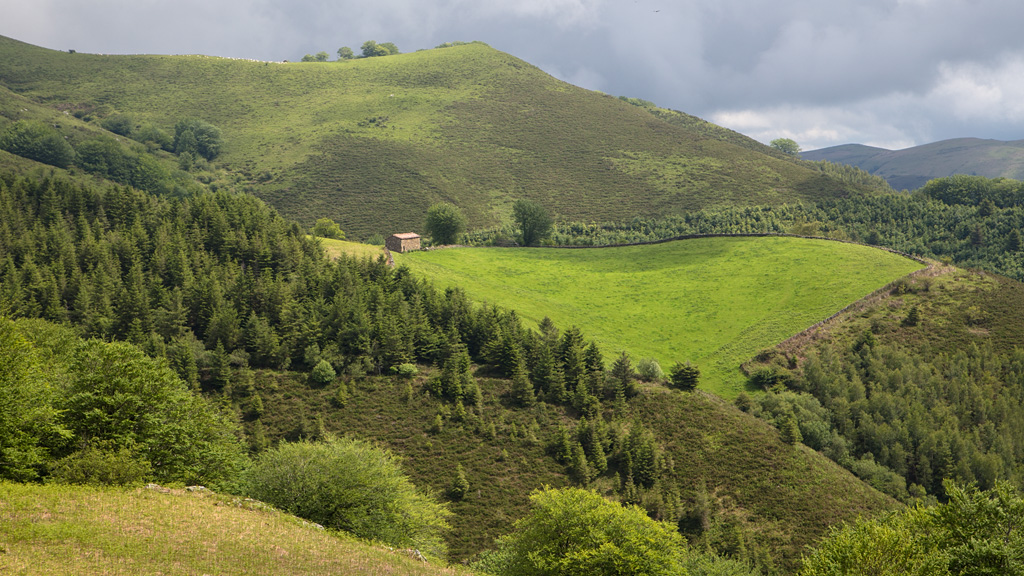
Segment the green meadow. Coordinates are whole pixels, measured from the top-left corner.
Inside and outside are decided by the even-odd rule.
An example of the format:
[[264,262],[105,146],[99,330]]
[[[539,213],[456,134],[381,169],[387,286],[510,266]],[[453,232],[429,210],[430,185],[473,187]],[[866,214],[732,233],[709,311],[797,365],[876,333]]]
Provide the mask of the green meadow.
[[652,245],[588,249],[521,248],[462,248],[395,254],[396,264],[404,265],[444,286],[460,286],[473,299],[512,308],[531,324],[548,315],[559,326],[578,326],[600,343],[608,360],[625,349],[635,360],[653,356],[666,370],[678,361],[691,361],[701,368],[701,387],[731,398],[746,386],[738,365],[761,351],[799,332],[892,281],[923,267],[912,260],[868,246],[788,237],[734,238],[693,239]]
[[335,259],[339,257],[344,253],[352,257],[363,258],[367,257],[374,258],[383,255],[383,247],[369,244],[326,238],[319,238],[320,243],[328,257]]

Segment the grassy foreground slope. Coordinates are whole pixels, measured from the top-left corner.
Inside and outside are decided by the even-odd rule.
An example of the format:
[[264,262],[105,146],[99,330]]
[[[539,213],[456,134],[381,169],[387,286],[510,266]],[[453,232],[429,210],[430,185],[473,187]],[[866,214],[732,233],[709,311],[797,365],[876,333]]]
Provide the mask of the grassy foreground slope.
[[607,355],[626,350],[635,358],[653,357],[667,369],[676,361],[694,361],[702,370],[702,387],[731,398],[744,388],[739,363],[834,313],[880,287],[923,266],[901,256],[862,245],[785,237],[759,238],[704,238],[651,245],[593,249],[466,248],[395,254],[396,264],[405,265],[443,285],[461,286],[474,300],[491,302],[517,310],[527,321],[538,322],[546,315],[562,326],[577,325],[600,342]]
[[[475,228],[506,221],[513,199],[536,199],[564,220],[602,221],[671,214],[710,206],[772,204],[812,200],[861,191],[771,152],[748,138],[723,139],[718,131],[661,119],[642,108],[556,80],[533,66],[480,43],[406,54],[336,63],[258,62],[194,56],[110,56],[57,52],[0,37],[0,85],[34,102],[96,122],[119,112],[170,131],[178,120],[195,116],[222,128],[226,148],[217,162],[240,177],[238,185],[261,196],[286,214],[309,224],[322,215],[336,220],[354,239],[399,230],[421,230],[427,206],[442,199],[460,204]],[[20,119],[20,108],[14,107],[0,123]]]
[[233,575],[380,574],[468,574],[468,570],[425,564],[405,555],[322,530],[289,515],[274,511],[259,503],[205,492],[109,489],[0,483],[0,556],[5,573],[28,575],[93,574]]

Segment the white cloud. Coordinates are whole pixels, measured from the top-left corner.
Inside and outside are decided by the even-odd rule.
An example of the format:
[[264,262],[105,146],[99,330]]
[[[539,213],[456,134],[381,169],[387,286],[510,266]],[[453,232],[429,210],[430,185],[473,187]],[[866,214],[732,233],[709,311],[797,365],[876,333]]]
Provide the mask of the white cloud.
[[955,64],[944,62],[939,67],[940,79],[929,95],[930,104],[935,111],[945,110],[963,120],[1024,122],[1024,55],[1015,54],[993,64],[972,62]]
[[1024,6],[1017,0],[777,0],[771,3],[748,0],[225,0],[91,0],[0,0],[0,33],[50,48],[113,53],[194,53],[262,59],[293,59],[322,50],[331,54],[343,44],[357,49],[365,39],[394,42],[406,52],[453,40],[481,40],[541,67],[568,82],[618,95],[634,96],[723,123],[763,140],[788,135],[806,147],[855,141],[892,146],[958,136],[1024,139],[1024,36],[1019,32]]
[[917,142],[915,136],[881,118],[869,109],[853,109],[842,107],[777,107],[769,108],[718,111],[710,116],[711,121],[747,135],[766,144],[776,138],[792,138],[806,151],[852,142],[889,149],[900,149],[912,146]]

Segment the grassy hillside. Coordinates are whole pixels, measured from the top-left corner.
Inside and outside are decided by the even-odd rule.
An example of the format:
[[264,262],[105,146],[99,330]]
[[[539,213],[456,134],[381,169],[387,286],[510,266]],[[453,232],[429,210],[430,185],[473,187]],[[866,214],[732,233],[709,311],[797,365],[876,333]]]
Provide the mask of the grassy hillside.
[[924,185],[928,180],[959,174],[978,175],[993,178],[1001,177],[1024,180],[1024,140],[1012,141],[1002,141],[973,138],[959,138],[936,142],[895,151],[858,145],[845,145],[806,152],[801,155],[806,160],[822,160],[853,165],[885,178],[895,189],[916,189]]
[[[454,513],[449,547],[453,558],[465,558],[492,546],[495,537],[508,531],[510,524],[526,512],[529,492],[544,485],[563,486],[571,484],[568,469],[550,455],[560,425],[573,429],[578,423],[571,410],[543,403],[530,407],[518,407],[509,398],[509,381],[477,375],[484,395],[483,407],[463,422],[452,419],[448,405],[422,392],[430,373],[410,381],[388,378],[370,378],[349,382],[344,406],[336,401],[337,386],[310,387],[300,375],[264,372],[257,375],[256,386],[267,408],[260,425],[268,438],[294,438],[331,431],[351,434],[381,443],[403,457],[402,467],[416,483],[444,495],[452,484],[454,467],[462,465],[470,486],[468,497],[450,504]],[[616,422],[643,422],[672,463],[663,491],[676,495],[688,516],[704,514],[708,527],[689,526],[687,534],[698,543],[728,554],[770,557],[773,565],[792,568],[806,545],[820,537],[829,525],[861,514],[872,515],[897,505],[814,451],[785,444],[771,425],[746,415],[719,398],[703,393],[685,394],[650,385],[629,402],[627,413],[614,415]],[[606,474],[595,479],[590,486],[614,498],[615,479]],[[436,414],[448,414],[440,431],[432,424]],[[659,508],[667,506],[645,500],[643,504]]]
[[[338,63],[270,63],[191,56],[111,56],[58,53],[0,37],[0,85],[35,103],[94,122],[121,113],[170,131],[181,118],[197,117],[222,128],[226,149],[217,162],[239,177],[236,186],[253,192],[308,225],[317,217],[331,217],[356,239],[399,230],[421,231],[426,207],[442,199],[460,204],[475,228],[507,220],[513,199],[526,197],[540,202],[565,220],[616,220],[674,213],[710,206],[795,202],[845,194],[859,190],[773,154],[757,144],[724,137],[704,123],[671,121],[609,96],[568,85],[511,56],[478,44]],[[6,120],[21,119],[21,108],[6,107]]]
[[440,567],[437,561],[426,564],[407,555],[326,531],[255,502],[203,491],[137,489],[133,490],[0,483],[0,556],[6,572],[25,575],[90,574],[238,575],[375,574],[466,574],[470,572],[454,567]]
[[702,387],[731,398],[744,388],[738,365],[758,352],[825,318],[885,284],[922,267],[916,262],[870,247],[825,241],[780,237],[761,238],[705,238],[642,246],[577,250],[480,248],[439,250],[395,255],[396,262],[443,285],[460,285],[474,300],[491,302],[517,310],[524,319],[537,323],[546,315],[562,326],[578,325],[600,342],[607,356],[626,350],[635,358],[654,357],[666,370],[678,361],[694,361],[702,370]]

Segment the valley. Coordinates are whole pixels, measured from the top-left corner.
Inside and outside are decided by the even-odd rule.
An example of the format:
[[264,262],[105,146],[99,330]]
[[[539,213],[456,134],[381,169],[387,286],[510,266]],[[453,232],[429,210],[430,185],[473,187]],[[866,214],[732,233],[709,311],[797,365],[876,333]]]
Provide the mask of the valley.
[[[854,167],[804,161],[688,114],[572,86],[481,42],[459,43],[413,53],[333,62],[260,62],[200,56],[114,56],[54,51],[0,38],[0,518],[0,560],[27,574],[105,569],[203,573],[381,573],[510,574],[529,554],[511,544],[540,529],[545,497],[569,509],[580,535],[558,553],[580,573],[595,573],[587,543],[601,541],[609,562],[648,562],[607,529],[630,514],[629,536],[658,534],[672,544],[665,565],[694,576],[812,575],[808,556],[836,544],[839,531],[973,498],[978,511],[994,498],[1017,503],[1024,480],[1024,322],[1023,182],[963,175],[933,179],[914,192],[897,192],[878,177]],[[456,246],[385,256],[382,238],[396,232],[427,233],[427,209],[446,201],[464,218]],[[529,249],[512,211],[518,200],[534,201],[555,225]],[[354,462],[324,467],[323,451],[356,445]],[[1023,550],[1008,535],[978,532],[974,542],[1003,542],[1000,554]],[[907,550],[951,563],[956,556],[915,540]],[[295,503],[269,487],[281,478],[306,490]],[[600,500],[605,521],[591,522],[580,494]],[[362,497],[344,482],[362,476]],[[421,548],[426,564],[400,551]]]

